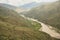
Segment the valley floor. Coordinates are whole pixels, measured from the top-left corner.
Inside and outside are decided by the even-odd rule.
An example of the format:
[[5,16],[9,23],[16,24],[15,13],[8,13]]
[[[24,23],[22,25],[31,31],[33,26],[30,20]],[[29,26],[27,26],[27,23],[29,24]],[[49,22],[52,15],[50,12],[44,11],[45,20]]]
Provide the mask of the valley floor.
[[41,31],[42,31],[48,34],[52,37],[59,39],[60,39],[60,33],[59,33],[54,30],[53,31],[53,27],[45,24],[41,22],[40,22],[37,20],[30,18],[24,16],[24,15],[20,15],[23,17],[29,20],[31,20],[39,23],[43,26],[38,30]]
[[41,23],[42,27],[38,30],[41,31],[46,32],[47,33],[51,36],[55,38],[56,38],[60,39],[60,33],[58,33],[54,30],[53,29],[52,27],[47,25],[43,23]]

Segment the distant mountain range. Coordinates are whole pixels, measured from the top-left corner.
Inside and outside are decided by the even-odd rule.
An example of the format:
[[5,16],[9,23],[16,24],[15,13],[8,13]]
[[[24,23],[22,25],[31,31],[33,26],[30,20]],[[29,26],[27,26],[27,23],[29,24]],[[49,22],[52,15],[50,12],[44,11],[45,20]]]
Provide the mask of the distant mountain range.
[[13,9],[13,10],[17,8],[18,7],[13,6],[8,4],[0,3],[0,6],[7,7],[5,8]]
[[45,4],[47,3],[40,2],[42,3],[32,2],[30,3],[19,6],[15,6],[7,4],[1,3],[0,2],[0,6],[1,6],[14,10],[18,12],[22,12],[35,7],[40,6]]
[[19,13],[25,11],[25,9],[15,6],[7,4],[1,3],[0,2],[0,6],[5,7],[9,9],[13,10]]
[[32,3],[25,4],[19,7],[26,9],[29,9],[38,5],[38,3],[34,2],[30,2]]
[[1,3],[0,2],[0,6],[1,6],[11,9],[15,10],[15,9],[19,7],[19,8],[28,9],[29,9],[38,5],[38,3],[34,2],[26,4],[19,6],[15,6],[7,4]]
[[46,4],[46,2],[36,3],[38,2],[30,2],[32,3],[25,4],[20,6],[20,8],[27,9],[29,9],[39,6]]

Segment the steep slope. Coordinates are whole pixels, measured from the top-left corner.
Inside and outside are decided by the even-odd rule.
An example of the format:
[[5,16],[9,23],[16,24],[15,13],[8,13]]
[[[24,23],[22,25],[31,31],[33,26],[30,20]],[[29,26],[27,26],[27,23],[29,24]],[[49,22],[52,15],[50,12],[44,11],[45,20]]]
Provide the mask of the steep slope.
[[59,39],[60,39],[60,33],[56,32],[56,30],[54,30],[52,26],[45,24],[37,20],[32,18],[26,17],[24,15],[20,15],[23,17],[29,20],[34,21],[41,24],[42,27],[38,30],[41,31],[42,31],[48,34],[52,37]]
[[44,5],[39,7],[34,8],[28,12],[24,14],[27,16],[37,19],[42,22],[50,25],[54,27],[59,29],[60,31],[60,1],[56,1],[56,2],[49,4]]
[[25,11],[25,9],[23,9],[23,8],[11,5],[2,3],[0,3],[0,7],[1,6],[5,7],[11,10],[13,10],[19,13]]
[[[16,12],[12,10],[6,8],[2,6],[0,6],[0,19],[1,17],[0,21],[1,20],[5,22],[9,23],[16,26],[29,27],[32,26],[31,27],[35,26],[31,24],[33,22],[28,21],[30,20],[25,19],[22,17]],[[40,25],[39,23],[39,27],[40,29]],[[36,24],[37,24],[37,23],[36,22]],[[30,25],[30,26],[29,26],[29,25]]]
[[32,3],[25,4],[19,7],[21,7],[27,9],[29,9],[37,5],[39,3],[34,2],[30,2]]
[[41,3],[34,2],[30,2],[32,3],[27,3],[23,5],[20,5],[20,8],[26,9],[30,9],[38,6],[40,6],[51,2],[39,2]]
[[0,3],[0,6],[6,7],[13,10],[17,8],[18,7],[13,6],[8,4]]
[[[41,26],[39,23],[28,20],[25,19],[19,15],[19,14],[12,10],[6,8],[2,6],[0,6],[0,40],[58,40],[51,37],[47,34],[46,33],[37,31],[38,29],[36,31],[36,27],[40,28]],[[32,25],[32,23],[33,23],[33,24]],[[36,24],[38,25],[35,25]]]

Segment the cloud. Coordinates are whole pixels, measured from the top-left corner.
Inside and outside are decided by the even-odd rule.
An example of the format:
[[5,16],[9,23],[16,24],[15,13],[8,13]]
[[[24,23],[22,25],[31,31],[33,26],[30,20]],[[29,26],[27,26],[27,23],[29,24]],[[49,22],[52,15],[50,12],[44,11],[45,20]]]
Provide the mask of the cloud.
[[58,0],[40,0],[40,2],[53,2]]
[[0,3],[6,3],[17,6],[27,4],[25,3],[37,2],[37,3],[42,2],[52,2],[56,0],[0,0]]
[[0,3],[6,3],[6,0],[0,0]]
[[17,5],[22,5],[28,3],[34,2],[34,0],[12,0],[14,1],[10,0],[9,0],[9,4],[15,5],[19,6]]

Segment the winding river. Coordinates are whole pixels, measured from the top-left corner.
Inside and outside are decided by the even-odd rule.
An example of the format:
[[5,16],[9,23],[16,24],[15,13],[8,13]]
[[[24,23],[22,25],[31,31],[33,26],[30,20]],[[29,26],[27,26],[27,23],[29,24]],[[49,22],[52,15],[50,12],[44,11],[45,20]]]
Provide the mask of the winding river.
[[20,15],[26,19],[34,21],[40,23],[42,27],[38,30],[41,31],[42,31],[48,34],[52,37],[59,39],[60,39],[60,33],[58,33],[54,30],[53,29],[52,31],[53,27],[49,25],[47,25],[35,19],[29,18],[24,16],[24,15]]

